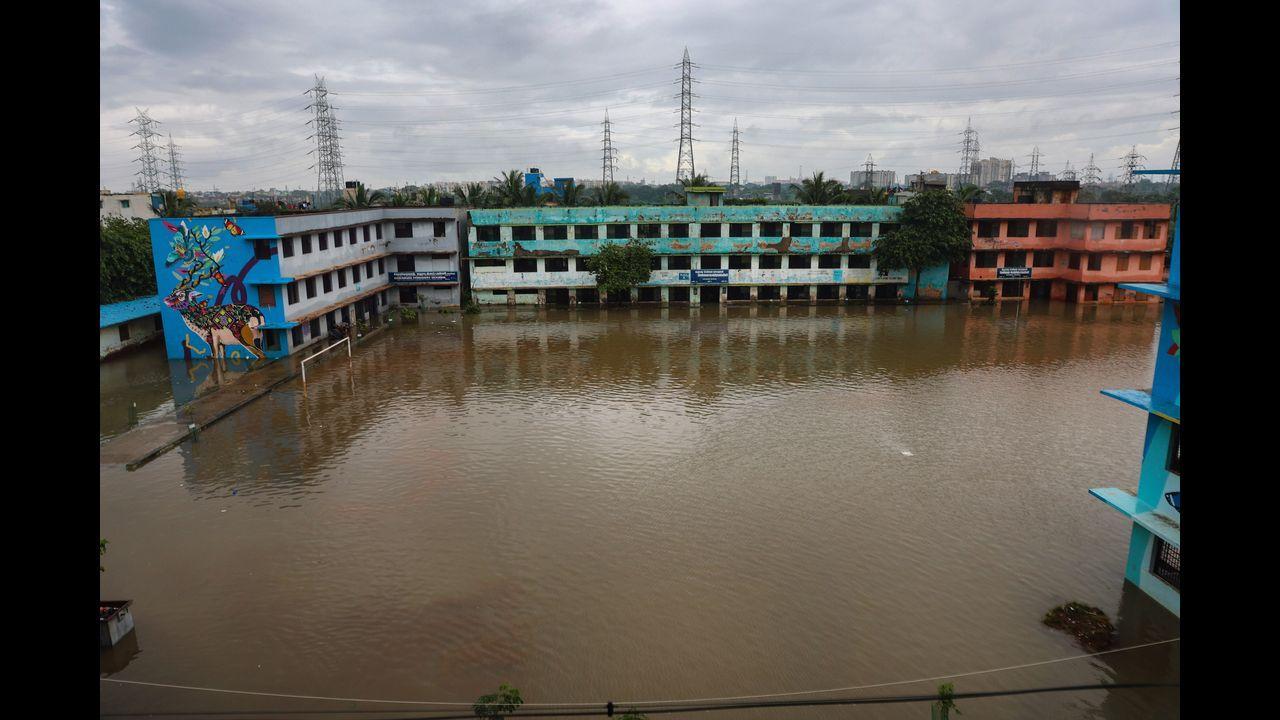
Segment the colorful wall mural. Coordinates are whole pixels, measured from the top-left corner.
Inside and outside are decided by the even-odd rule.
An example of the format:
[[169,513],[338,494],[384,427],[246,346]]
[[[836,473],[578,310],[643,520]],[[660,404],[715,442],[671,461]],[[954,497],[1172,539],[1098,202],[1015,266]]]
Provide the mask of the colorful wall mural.
[[[169,358],[192,360],[219,358],[259,360],[284,353],[267,351],[263,336],[268,324],[284,325],[278,297],[267,307],[259,307],[262,293],[256,288],[250,293],[250,285],[268,285],[267,294],[278,296],[280,279],[274,218],[201,217],[197,218],[157,218],[150,221],[157,284],[163,307],[161,313]],[[262,241],[268,256],[265,260],[255,253],[255,243]]]

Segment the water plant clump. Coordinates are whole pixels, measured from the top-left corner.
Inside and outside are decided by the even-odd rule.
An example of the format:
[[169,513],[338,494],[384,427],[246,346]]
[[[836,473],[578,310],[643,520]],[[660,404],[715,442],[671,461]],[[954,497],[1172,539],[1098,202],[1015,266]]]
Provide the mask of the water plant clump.
[[1047,612],[1043,619],[1045,625],[1071,634],[1083,647],[1091,652],[1097,652],[1108,649],[1115,640],[1115,628],[1105,613],[1098,608],[1074,601],[1054,608]]
[[399,315],[402,320],[416,320],[418,316],[417,310],[411,307],[405,306],[399,306]]

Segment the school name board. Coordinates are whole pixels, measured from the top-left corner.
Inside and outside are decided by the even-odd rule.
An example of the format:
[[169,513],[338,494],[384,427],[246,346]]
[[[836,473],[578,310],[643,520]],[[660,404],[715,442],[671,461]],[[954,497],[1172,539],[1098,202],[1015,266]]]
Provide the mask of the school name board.
[[390,277],[392,283],[435,283],[458,282],[458,271],[438,270],[435,271],[391,272]]
[[691,279],[693,284],[727,284],[729,280],[729,269],[696,269],[691,271]]
[[1003,267],[997,269],[997,278],[1002,279],[1029,279],[1032,275],[1032,270],[1028,267]]

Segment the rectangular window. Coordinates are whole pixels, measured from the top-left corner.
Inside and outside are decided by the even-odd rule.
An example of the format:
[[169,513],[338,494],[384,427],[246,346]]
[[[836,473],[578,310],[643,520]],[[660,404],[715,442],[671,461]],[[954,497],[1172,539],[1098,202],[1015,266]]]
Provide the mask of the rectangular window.
[[374,273],[373,270],[373,265],[372,261],[365,263],[366,279],[371,279]]
[[511,228],[512,232],[513,241],[532,241],[536,239],[535,226],[514,226]]
[[500,240],[500,227],[496,226],[477,226],[477,241],[482,242],[496,242]]
[[126,341],[130,339],[130,332],[128,322],[123,322],[118,327],[120,343]]
[[383,239],[383,229],[381,223],[375,225],[376,237],[379,240]]
[[654,255],[650,257],[650,270],[662,270],[662,257],[660,256]]
[[298,286],[296,282],[288,283],[287,290],[287,303],[291,305],[299,303]]
[[704,238],[716,238],[721,237],[721,224],[717,223],[704,223],[700,225],[700,236]]
[[668,224],[668,237],[673,238],[689,238],[689,225],[685,223],[680,223],[678,224]]
[[1102,255],[1097,253],[1091,253],[1088,257],[1087,267],[1089,271],[1097,271],[1101,270],[1101,265]]
[[700,259],[700,267],[703,269],[722,269],[721,256],[702,256]]
[[731,223],[729,229],[730,237],[739,238],[748,237],[752,237],[752,224],[748,223]]
[[609,224],[607,227],[607,239],[625,239],[629,238],[630,230],[630,226],[627,224]]
[[744,270],[751,270],[751,255],[729,255],[729,269]]
[[[335,249],[343,247],[343,237],[341,232],[334,232],[334,245]],[[352,241],[352,246],[356,242]]]
[[309,333],[312,338],[316,338],[320,336],[321,331],[319,318],[313,318],[309,323]]
[[813,237],[813,223],[791,223],[791,237]]
[[362,227],[363,234],[363,238],[364,242],[370,242],[370,226],[366,225]]
[[1126,254],[1119,254],[1116,259],[1116,272],[1122,272],[1127,271],[1129,266],[1129,256]]
[[782,223],[778,222],[765,222],[760,224],[760,237],[782,237]]
[[579,257],[575,259],[575,267],[578,272],[590,272],[589,263],[589,257]]
[[122,209],[126,209],[130,208],[130,200],[121,200],[120,205]]
[[304,341],[303,334],[301,326],[294,326],[291,330],[291,338],[293,347],[300,347]]
[[513,260],[514,268],[514,272],[521,273],[526,273],[537,272],[537,263],[536,259],[530,258],[517,258]]
[[499,259],[474,259],[474,267],[479,268],[505,268],[506,264],[505,260]]
[[254,246],[254,256],[256,259],[263,260],[270,259],[271,255],[269,244],[266,240],[261,239],[253,240]]
[[975,253],[975,268],[993,268],[997,267],[998,253],[993,251],[980,251]]
[[1090,224],[1090,240],[1100,240],[1105,238],[1105,229],[1106,223],[1100,222],[1095,222]]
[[1009,220],[1007,226],[1007,237],[1013,237],[1022,238],[1029,237],[1030,229],[1030,221],[1023,219],[1021,220]]
[[999,236],[1000,225],[1000,221],[994,220],[980,220],[978,223],[978,230],[977,237],[982,238],[995,238]]
[[1085,285],[1084,297],[1086,301],[1096,301],[1098,296],[1098,285]]
[[787,256],[787,267],[791,269],[807,269],[811,268],[811,255],[792,254]]
[[1007,251],[1005,254],[1005,267],[1014,267],[1019,268],[1026,267],[1026,251]]
[[660,224],[641,224],[637,226],[637,234],[639,238],[649,239],[660,238]]
[[1139,270],[1150,270],[1152,266],[1152,262],[1153,254],[1142,254],[1139,258]]
[[781,269],[782,265],[782,255],[760,255],[758,262],[758,269]]
[[1058,231],[1058,225],[1057,221],[1049,220],[1041,220],[1036,222],[1036,237],[1041,238],[1050,238],[1057,237]]
[[311,236],[308,234],[301,236],[301,248],[302,254],[310,254],[312,251]]
[[412,222],[396,222],[394,225],[394,238],[413,238],[413,226]]
[[441,220],[433,221],[433,232],[435,237],[442,238],[446,235],[446,222]]
[[294,253],[293,246],[293,237],[286,237],[281,239],[281,248],[283,257],[287,258],[292,257]]
[[264,337],[265,349],[269,351],[277,351],[281,349],[280,344],[281,340],[279,331],[274,330],[264,331]]
[[897,230],[899,226],[899,223],[879,223],[879,236],[884,236]]
[[1135,239],[1135,232],[1136,224],[1132,221],[1121,221],[1118,239]]
[[1084,222],[1072,221],[1069,227],[1070,235],[1071,239],[1083,239],[1085,235],[1085,228],[1086,226]]
[[841,236],[841,224],[833,222],[823,222],[820,226],[820,236],[825,237],[832,238]]
[[543,238],[546,240],[567,240],[568,236],[568,231],[567,226],[561,225],[551,225],[543,227]]
[[1143,236],[1148,239],[1155,239],[1159,237],[1160,230],[1158,221],[1151,220],[1144,222],[1144,231]]
[[399,299],[402,304],[415,304],[417,301],[416,288],[412,287],[401,287],[399,290]]
[[322,289],[325,294],[332,292],[333,286],[332,278],[330,273],[325,273],[322,277]]
[[851,269],[869,269],[871,265],[871,255],[860,254],[858,255],[848,255],[848,267]]
[[578,225],[574,227],[575,239],[599,239],[598,225]]
[[396,255],[396,262],[397,266],[396,268],[398,272],[414,272],[416,269],[414,256],[410,255]]
[[337,277],[338,287],[341,288],[345,287],[347,283],[347,272],[345,268],[339,268],[336,273]]
[[1170,441],[1170,449],[1167,467],[1168,471],[1180,476],[1180,424],[1173,424],[1171,428]]
[[1180,549],[1169,544],[1157,536],[1153,540],[1151,573],[1176,589],[1180,591]]
[[818,267],[821,269],[837,269],[841,267],[840,255],[831,255],[818,255]]
[[316,294],[316,288],[315,277],[305,279],[306,294],[309,299],[314,298]]
[[1033,258],[1033,267],[1051,267],[1054,265],[1055,255],[1054,251],[1035,251]]
[[[321,251],[328,251],[328,237],[327,233],[318,233],[318,249]],[[339,237],[341,233],[335,232],[335,238]]]
[[1069,269],[1078,270],[1080,267],[1080,261],[1081,253],[1071,253],[1069,256],[1069,260],[1068,265]]
[[[568,258],[561,258],[546,258],[544,261],[544,268],[546,272],[568,272]],[[652,259],[661,259],[656,257]]]
[[276,306],[274,291],[274,287],[269,285],[262,285],[257,287],[257,299],[259,308]]
[[681,270],[687,270],[691,269],[691,260],[690,256],[684,255],[678,256],[668,256],[668,269]]
[[850,223],[850,237],[869,238],[872,234],[872,223],[868,222]]
[[386,274],[385,263],[385,259],[380,258],[377,262],[378,274],[381,275]]
[[[357,245],[357,229],[353,227],[348,229],[347,234],[349,245]],[[334,238],[340,240],[341,231],[337,231]]]

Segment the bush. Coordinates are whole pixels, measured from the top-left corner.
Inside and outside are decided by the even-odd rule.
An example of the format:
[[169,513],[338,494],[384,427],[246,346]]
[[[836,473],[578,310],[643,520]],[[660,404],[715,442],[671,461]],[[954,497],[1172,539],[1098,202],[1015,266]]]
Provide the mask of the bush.
[[649,280],[651,272],[652,243],[634,238],[623,244],[610,243],[600,247],[598,254],[587,259],[587,268],[595,277],[599,290],[604,293],[609,293],[626,291]]
[[129,219],[110,217],[100,222],[100,304],[109,304],[157,294],[157,289],[148,222],[137,218]]

